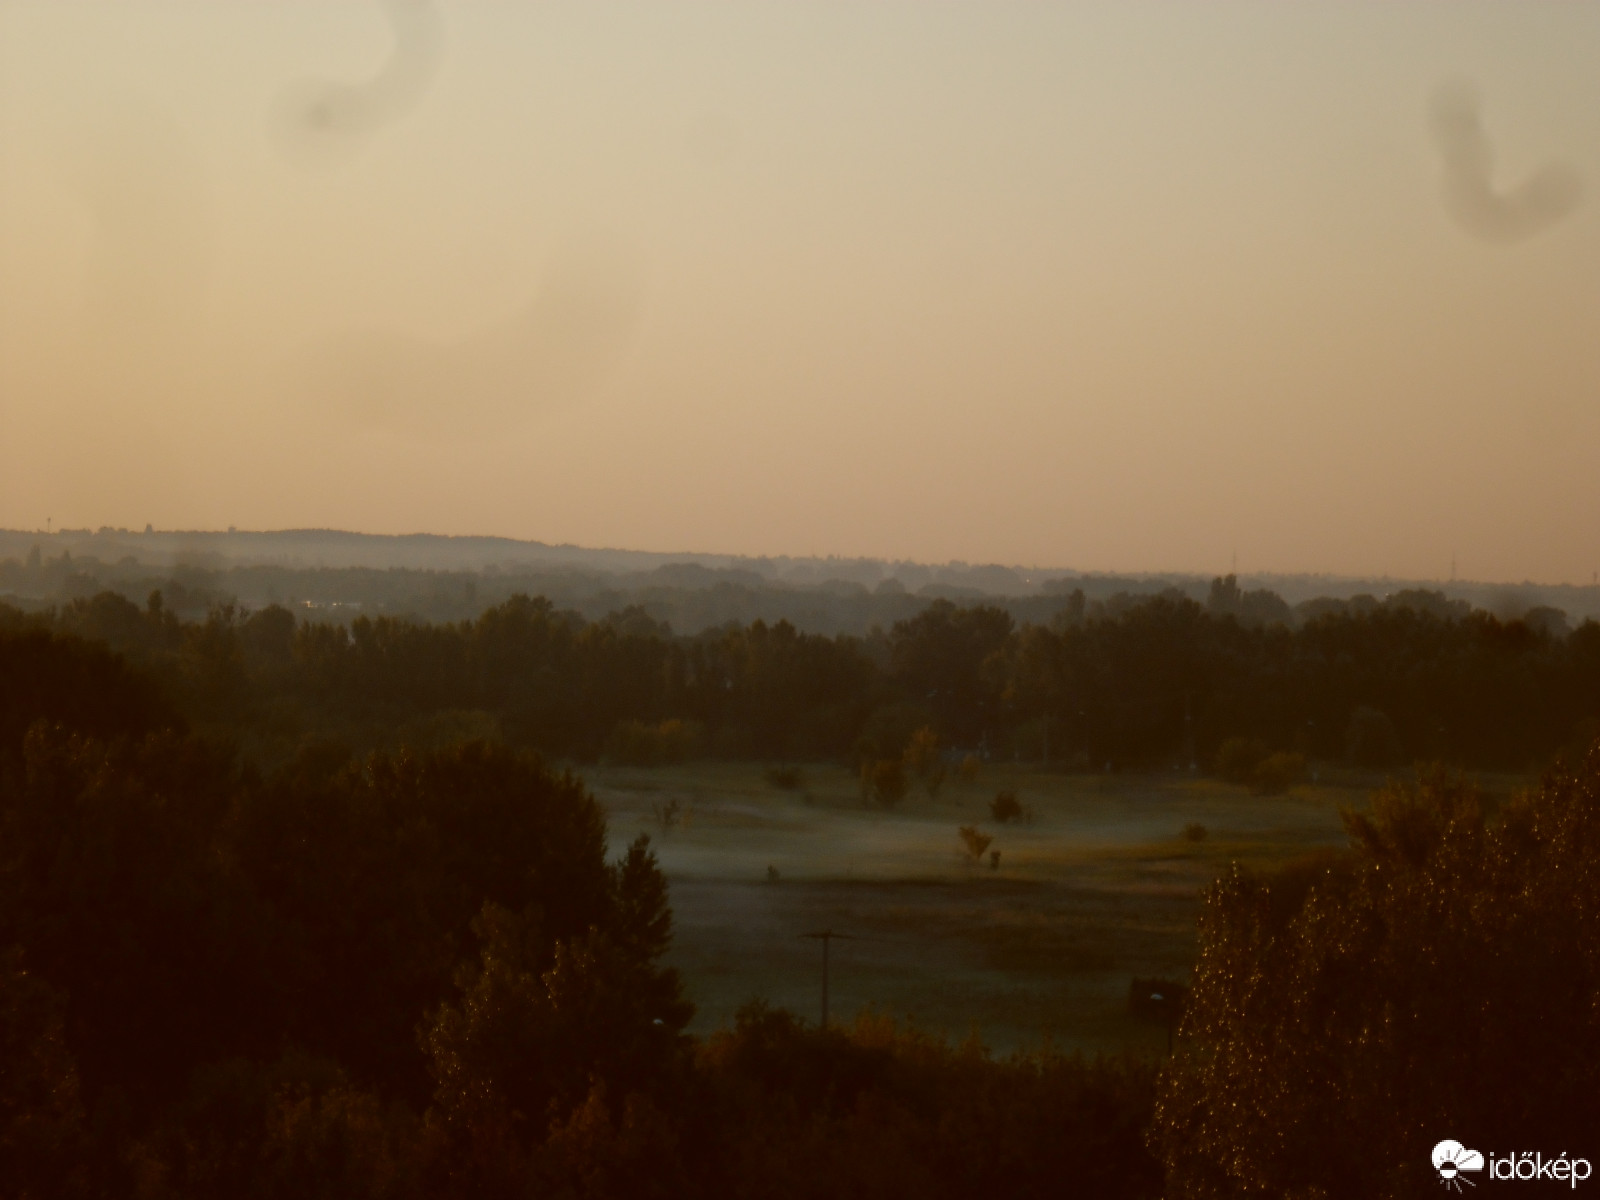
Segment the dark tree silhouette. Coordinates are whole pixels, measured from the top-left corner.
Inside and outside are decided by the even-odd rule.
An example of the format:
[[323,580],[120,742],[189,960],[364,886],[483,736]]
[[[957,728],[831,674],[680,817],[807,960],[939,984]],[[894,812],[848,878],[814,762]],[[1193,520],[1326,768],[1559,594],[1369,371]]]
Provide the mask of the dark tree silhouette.
[[1600,1056],[1600,753],[1598,744],[1579,769],[1553,773],[1489,821],[1478,793],[1462,779],[1437,770],[1413,786],[1391,786],[1376,797],[1370,813],[1346,816],[1357,849],[1262,878],[1237,870],[1211,888],[1201,923],[1201,950],[1177,1057],[1165,1080],[1156,1112],[1156,1139],[1173,1197],[1255,1196],[1400,1197],[1437,1187],[1428,1154],[1438,1139],[1560,1153],[1587,1144],[1594,1131],[1593,1080]]

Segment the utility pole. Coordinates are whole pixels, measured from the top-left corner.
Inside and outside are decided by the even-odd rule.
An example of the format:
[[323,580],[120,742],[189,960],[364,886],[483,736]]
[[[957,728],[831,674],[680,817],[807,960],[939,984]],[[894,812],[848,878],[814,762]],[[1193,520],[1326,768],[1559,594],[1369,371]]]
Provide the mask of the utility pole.
[[802,934],[801,938],[821,940],[823,948],[823,965],[821,1003],[821,1029],[825,1031],[828,1027],[829,967],[829,948],[831,940],[837,939],[848,940],[858,940],[850,936],[827,929],[826,930]]
[[1197,761],[1193,730],[1192,709],[1192,693],[1186,693],[1184,722],[1185,736],[1185,748],[1191,772],[1197,768]]

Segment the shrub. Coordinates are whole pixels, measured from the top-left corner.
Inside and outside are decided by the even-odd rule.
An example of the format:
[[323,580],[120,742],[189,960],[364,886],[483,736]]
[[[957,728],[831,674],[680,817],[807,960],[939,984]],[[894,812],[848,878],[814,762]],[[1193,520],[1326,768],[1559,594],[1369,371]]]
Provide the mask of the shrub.
[[975,863],[981,860],[991,845],[993,840],[992,836],[983,833],[973,826],[962,826],[958,831],[958,835],[963,847],[964,853]]
[[793,766],[775,766],[768,769],[764,775],[767,782],[776,789],[787,791],[797,790],[804,784],[804,776],[800,768]]
[[1600,1043],[1600,871],[1600,748],[1598,744],[1583,767],[1556,770],[1490,817],[1474,786],[1439,770],[1376,794],[1367,812],[1344,814],[1354,848],[1262,875],[1235,868],[1209,888],[1200,922],[1199,957],[1178,1051],[1165,1074],[1151,1143],[1168,1163],[1167,1196],[1419,1196],[1439,1185],[1419,1136],[1431,1130],[1492,1130],[1503,1146],[1593,1144],[1595,1051]]
[[971,1044],[957,1045],[870,1013],[825,1031],[780,1010],[751,1005],[740,1011],[733,1027],[710,1035],[698,1048],[697,1060],[717,1108],[729,1157],[705,1195],[920,1197],[924,1200],[971,1196],[1040,1197],[1070,1194],[1105,1200],[1149,1200],[1162,1194],[1160,1171],[1143,1140],[1155,1068],[1139,1059],[1068,1056],[1047,1048],[994,1058]]
[[998,793],[991,801],[989,806],[992,818],[997,822],[1002,824],[1023,818],[1025,814],[1024,808],[1013,791],[1006,790]]
[[1281,794],[1304,779],[1306,771],[1306,761],[1302,754],[1291,752],[1280,752],[1268,756],[1257,765],[1252,782],[1252,789],[1259,795],[1272,795]]
[[901,759],[884,759],[873,762],[864,763],[862,767],[862,786],[864,799],[873,801],[885,808],[891,808],[904,798],[908,785]]
[[1236,737],[1225,740],[1218,750],[1214,761],[1217,775],[1230,782],[1250,786],[1257,794],[1266,795],[1280,794],[1305,778],[1306,762],[1303,755],[1295,752],[1271,752],[1259,739]]

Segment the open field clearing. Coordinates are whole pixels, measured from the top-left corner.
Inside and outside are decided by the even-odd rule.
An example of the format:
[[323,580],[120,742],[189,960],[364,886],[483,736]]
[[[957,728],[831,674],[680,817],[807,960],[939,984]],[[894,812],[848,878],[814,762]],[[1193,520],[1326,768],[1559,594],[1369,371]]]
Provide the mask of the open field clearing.
[[[821,950],[800,934],[830,927],[857,940],[833,942],[830,1008],[836,1021],[869,1006],[959,1038],[975,1030],[996,1051],[1051,1039],[1064,1048],[1147,1051],[1165,1047],[1165,1033],[1127,1016],[1127,990],[1133,976],[1186,977],[1195,951],[1194,923],[1202,888],[1233,862],[1265,868],[1309,852],[1345,845],[1338,809],[1363,806],[1380,775],[1323,772],[1321,781],[1269,798],[1215,780],[1181,775],[1068,775],[1014,766],[987,766],[976,782],[948,781],[935,798],[916,788],[891,812],[863,805],[858,781],[840,766],[806,766],[795,789],[779,789],[751,764],[697,764],[657,769],[589,768],[585,776],[611,814],[613,843],[649,832],[671,883],[677,933],[671,960],[684,973],[700,1033],[728,1021],[742,1003],[757,996],[815,1019],[820,999]],[[965,856],[956,831],[968,824],[993,837],[999,867]],[[1000,790],[1014,791],[1031,816],[1005,825],[992,820],[987,803]],[[1204,826],[1203,841],[1184,837],[1189,825]]]

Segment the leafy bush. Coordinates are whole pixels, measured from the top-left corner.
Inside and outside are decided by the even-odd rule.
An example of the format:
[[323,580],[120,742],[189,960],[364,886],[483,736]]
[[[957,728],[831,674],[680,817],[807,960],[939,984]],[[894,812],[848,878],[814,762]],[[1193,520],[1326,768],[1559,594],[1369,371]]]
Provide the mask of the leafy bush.
[[1314,858],[1267,876],[1236,869],[1209,888],[1200,923],[1200,954],[1176,1055],[1164,1079],[1152,1143],[1168,1164],[1167,1196],[1411,1196],[1437,1191],[1426,1151],[1437,1130],[1491,1130],[1498,1145],[1563,1148],[1593,1144],[1595,1071],[1600,1051],[1600,818],[1600,748],[1597,743],[1582,768],[1552,772],[1538,789],[1515,798],[1491,821],[1474,786],[1441,770],[1379,792],[1366,813],[1344,815],[1355,849]]
[[1302,754],[1290,752],[1279,752],[1268,756],[1257,765],[1252,781],[1252,788],[1257,794],[1266,795],[1281,794],[1304,779],[1306,772],[1306,761]]
[[946,777],[946,772],[940,753],[938,736],[930,726],[924,726],[916,731],[908,741],[902,756],[902,761],[908,773],[922,784],[931,800],[935,798]]
[[863,798],[886,808],[892,808],[904,798],[908,785],[902,761],[898,759],[885,759],[864,763],[861,770]]
[[998,793],[991,801],[989,806],[992,818],[997,822],[1002,824],[1023,818],[1026,812],[1014,791],[1006,790]]
[[1218,750],[1214,761],[1217,774],[1227,781],[1248,786],[1258,794],[1265,795],[1281,794],[1305,777],[1306,763],[1303,754],[1291,752],[1271,752],[1260,739],[1236,737],[1225,740]]
[[795,766],[775,766],[767,769],[764,774],[765,781],[778,790],[787,791],[797,790],[804,784],[804,775],[800,768]]
[[1142,1139],[1155,1067],[1134,1059],[1090,1058],[1039,1049],[995,1058],[970,1042],[957,1045],[867,1012],[846,1027],[821,1030],[784,1011],[751,1004],[738,1014],[734,1027],[712,1034],[700,1047],[696,1062],[712,1095],[725,1099],[718,1111],[727,1155],[713,1195],[804,1197],[916,1197],[922,1200],[983,1196],[1030,1198],[1078,1195],[1104,1200],[1153,1200],[1162,1193],[1159,1169]]
[[980,861],[988,850],[993,841],[992,836],[983,833],[973,826],[962,826],[958,831],[958,836],[962,844],[963,850],[967,857],[974,862]]

